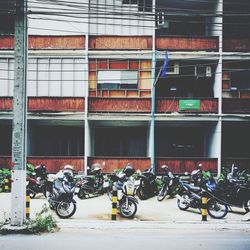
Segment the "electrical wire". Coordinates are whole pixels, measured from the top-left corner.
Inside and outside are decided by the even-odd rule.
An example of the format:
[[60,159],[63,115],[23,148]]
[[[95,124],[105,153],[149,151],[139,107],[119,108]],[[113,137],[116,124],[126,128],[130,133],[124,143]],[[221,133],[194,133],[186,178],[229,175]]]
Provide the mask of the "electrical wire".
[[[57,80],[47,79],[28,79],[28,81],[39,82],[84,82],[98,82],[98,80],[97,79],[93,80],[87,80],[83,79],[79,80],[73,79],[75,80],[65,80],[61,79]],[[173,79],[187,77],[195,77],[194,74],[186,74],[184,75],[166,75],[166,77],[159,77],[159,79]],[[149,77],[142,77],[140,78],[126,78],[122,79],[122,80],[126,81],[127,80],[135,81],[133,80],[152,80],[155,78]],[[229,69],[225,72],[229,73],[246,71],[250,71],[250,67],[249,69],[245,69],[239,70],[241,69],[233,70]],[[224,73],[224,71],[220,71],[222,72],[213,72],[210,74],[215,76],[215,75]],[[13,78],[0,78],[0,80],[5,80],[12,81],[15,79]],[[110,81],[116,81],[121,80],[120,77],[119,79],[117,78],[118,79],[113,79]],[[108,82],[111,80],[109,79],[102,79],[102,81],[106,81]],[[207,77],[200,77],[203,78],[209,78]]]

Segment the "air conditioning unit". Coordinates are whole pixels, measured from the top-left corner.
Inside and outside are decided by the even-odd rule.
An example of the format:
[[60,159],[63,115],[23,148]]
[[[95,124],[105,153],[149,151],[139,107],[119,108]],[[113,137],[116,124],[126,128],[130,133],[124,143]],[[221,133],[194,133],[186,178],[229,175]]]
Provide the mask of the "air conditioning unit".
[[157,15],[157,22],[156,24],[157,28],[169,28],[169,23],[166,19],[166,16],[164,12],[158,12]]
[[195,75],[197,78],[202,77],[212,77],[212,70],[211,66],[210,66],[199,65],[195,66]]
[[170,64],[167,71],[167,75],[178,75],[179,73],[179,63],[175,63],[172,65]]

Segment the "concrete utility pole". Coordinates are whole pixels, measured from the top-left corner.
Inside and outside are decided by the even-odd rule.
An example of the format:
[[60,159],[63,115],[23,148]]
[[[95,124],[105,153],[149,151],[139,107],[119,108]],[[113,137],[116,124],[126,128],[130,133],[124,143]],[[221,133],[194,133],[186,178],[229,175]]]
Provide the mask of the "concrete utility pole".
[[11,217],[11,226],[22,226],[25,220],[25,215],[26,177],[26,134],[27,122],[26,118],[27,108],[26,85],[27,65],[27,0],[16,0],[15,27],[14,41],[15,45],[15,75],[14,86],[13,109],[12,142],[12,161],[14,165],[12,172]]

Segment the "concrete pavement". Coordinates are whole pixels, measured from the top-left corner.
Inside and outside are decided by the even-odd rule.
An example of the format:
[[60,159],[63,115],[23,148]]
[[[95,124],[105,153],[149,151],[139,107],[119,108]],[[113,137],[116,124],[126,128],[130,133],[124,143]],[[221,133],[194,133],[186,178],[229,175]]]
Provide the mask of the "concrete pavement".
[[[74,216],[65,220],[60,219],[54,214],[60,228],[73,230],[75,228],[83,230],[92,228],[99,229],[117,228],[118,229],[140,228],[151,229],[168,229],[175,228],[184,229],[188,227],[197,229],[206,228],[212,230],[230,229],[248,231],[250,230],[250,221],[242,221],[244,214],[244,209],[233,208],[233,212],[228,213],[224,219],[213,219],[208,216],[208,222],[201,222],[201,215],[198,210],[193,209],[189,209],[186,211],[182,211],[177,208],[176,199],[166,199],[161,202],[157,201],[156,197],[143,201],[139,201],[137,213],[134,219],[124,219],[117,215],[117,221],[111,221],[111,203],[106,194],[102,196],[84,200],[81,200],[76,197],[75,198],[77,202],[77,210]],[[2,220],[4,214],[8,217],[10,213],[11,206],[10,202],[11,194],[2,193],[0,196],[0,220]],[[42,205],[48,201],[41,195],[36,198],[31,200],[31,218],[34,217],[37,212],[40,212]]]

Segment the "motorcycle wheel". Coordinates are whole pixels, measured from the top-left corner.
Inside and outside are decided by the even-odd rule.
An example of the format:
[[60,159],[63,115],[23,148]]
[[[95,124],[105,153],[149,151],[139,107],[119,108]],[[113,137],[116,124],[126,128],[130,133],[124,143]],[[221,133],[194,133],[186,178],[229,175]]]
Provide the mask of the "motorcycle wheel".
[[69,217],[73,216],[76,211],[76,204],[74,200],[69,202],[61,201],[60,201],[56,207],[56,213],[60,218],[65,219],[69,218]]
[[244,208],[247,214],[250,210],[250,199],[246,200],[244,202]]
[[30,198],[33,199],[35,198],[36,194],[34,191],[30,190]]
[[189,207],[189,205],[184,201],[187,199],[189,199],[189,195],[188,193],[184,193],[181,195],[181,199],[178,198],[177,201],[177,205],[179,209],[184,211],[188,209]]
[[136,202],[135,202],[132,200],[128,200],[128,208],[126,205],[126,201],[122,202],[120,205],[120,213],[122,217],[129,218],[133,218],[137,211],[137,206]]
[[165,183],[159,192],[159,194],[157,196],[157,200],[159,201],[163,201],[167,195],[168,193],[168,185],[167,187]]
[[208,214],[213,218],[217,219],[221,219],[225,217],[227,215],[228,211],[228,206],[224,204],[222,204],[219,202],[213,199],[211,199],[208,201],[207,208]]
[[78,198],[81,199],[86,199],[86,194],[84,190],[80,189],[78,193],[77,194]]

